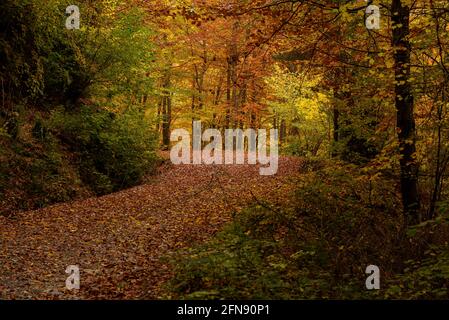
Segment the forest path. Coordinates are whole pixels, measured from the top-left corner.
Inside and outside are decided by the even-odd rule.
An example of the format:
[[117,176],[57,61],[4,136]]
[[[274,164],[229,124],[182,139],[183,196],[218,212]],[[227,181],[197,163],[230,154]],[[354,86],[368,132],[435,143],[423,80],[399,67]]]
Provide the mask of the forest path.
[[[288,201],[288,195],[293,189],[293,177],[299,173],[301,162],[299,158],[280,157],[278,174],[271,176],[260,176],[257,165],[222,165],[218,166],[190,165],[168,166],[149,183],[102,197],[54,205],[43,209],[21,213],[12,218],[0,217],[0,299],[154,299],[161,295],[161,286],[170,276],[170,268],[159,259],[172,251],[189,246],[196,242],[206,240],[230,220],[232,212],[237,212],[256,198],[279,203]],[[81,289],[71,291],[65,288],[65,281],[68,276],[65,272],[68,265],[78,265],[80,269]]]

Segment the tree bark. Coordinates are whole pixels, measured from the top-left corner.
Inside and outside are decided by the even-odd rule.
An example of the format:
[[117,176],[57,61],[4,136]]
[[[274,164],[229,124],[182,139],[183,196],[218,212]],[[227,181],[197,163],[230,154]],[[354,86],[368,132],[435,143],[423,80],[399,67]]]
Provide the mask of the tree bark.
[[420,223],[420,204],[418,190],[418,181],[417,177],[418,169],[418,165],[414,157],[416,149],[416,133],[414,115],[413,111],[414,105],[414,100],[410,81],[410,58],[411,46],[408,39],[409,33],[409,21],[410,11],[409,7],[403,4],[401,0],[392,0],[392,5],[391,9],[393,34],[392,41],[394,52],[395,84],[395,105],[397,113],[397,122],[398,136],[400,151],[400,180],[403,209],[406,225],[412,225]]
[[168,148],[170,143],[170,138],[171,116],[171,102],[170,81],[170,74],[167,74],[164,80],[163,88],[162,103],[162,135],[163,145]]
[[228,57],[227,62],[227,70],[226,89],[226,114],[225,129],[229,127],[230,123],[231,111],[230,113],[231,105],[231,61],[230,57]]

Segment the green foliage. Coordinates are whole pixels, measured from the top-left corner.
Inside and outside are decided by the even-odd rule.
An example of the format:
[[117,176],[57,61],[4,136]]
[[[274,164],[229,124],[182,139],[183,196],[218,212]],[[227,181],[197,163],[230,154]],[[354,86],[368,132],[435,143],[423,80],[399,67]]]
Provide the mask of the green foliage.
[[48,135],[48,131],[45,127],[43,119],[39,116],[37,116],[34,125],[32,129],[32,136],[36,139],[44,142]]
[[286,141],[281,146],[281,153],[287,155],[305,157],[316,157],[322,143],[322,139],[318,136],[310,136],[306,139],[299,137],[294,136],[286,137]]
[[56,150],[46,150],[46,152],[41,154],[39,158],[34,158],[32,162],[25,165],[26,171],[29,176],[29,182],[26,186],[27,193],[31,198],[35,199],[35,205],[42,207],[51,204],[71,200],[77,192],[77,188],[80,188],[80,183],[73,179],[65,164],[61,153]]
[[303,156],[304,154],[302,146],[300,139],[290,138],[289,138],[286,144],[282,145],[281,146],[281,153],[284,154],[294,156]]
[[[83,184],[87,184],[96,194],[104,194],[139,183],[144,174],[151,171],[155,163],[156,138],[144,116],[143,106],[132,107],[140,111],[124,110],[128,105],[136,105],[136,99],[152,90],[151,78],[147,75],[152,58],[152,47],[149,37],[151,33],[144,19],[144,11],[134,6],[121,7],[120,0],[81,1],[77,3],[81,12],[81,29],[68,31],[65,26],[67,2],[59,0],[15,1],[5,0],[0,5],[0,91],[2,95],[0,111],[0,135],[3,151],[0,173],[0,188],[5,189],[3,207],[30,208],[67,200],[86,193]],[[93,108],[79,107],[85,102],[91,105],[105,102],[113,112]]]
[[82,107],[78,113],[68,113],[60,110],[53,112],[49,122],[50,129],[79,156],[80,176],[97,194],[104,194],[138,184],[144,175],[152,170],[156,162],[155,150],[157,141],[157,137],[151,129],[150,125],[141,112],[130,110],[118,115],[105,110],[93,110],[88,107]]
[[449,299],[449,247],[447,244],[443,246],[433,246],[426,251],[426,257],[420,261],[409,260],[403,274],[398,275],[389,281],[387,290],[385,294],[385,298],[418,299]]
[[131,6],[116,15],[112,13],[120,2],[116,1],[97,1],[94,7],[85,1],[78,4],[82,13],[82,28],[78,30],[66,30],[65,25],[67,3],[59,0],[43,1],[13,1],[7,0],[0,4],[0,60],[5,62],[0,65],[0,80],[2,88],[8,90],[8,98],[12,100],[27,98],[41,98],[47,108],[61,103],[76,104],[80,98],[87,96],[91,87],[96,86],[96,90],[109,91],[116,93],[133,90],[148,90],[148,80],[143,74],[152,54],[151,45],[148,39],[150,32],[143,22],[143,12]]
[[[363,281],[358,283],[349,277],[339,283],[333,278],[333,270],[330,264],[324,265],[318,261],[323,260],[324,248],[315,243],[310,244],[296,243],[295,250],[279,238],[279,229],[273,232],[273,220],[274,216],[271,211],[261,207],[252,207],[241,213],[241,217],[216,236],[211,242],[183,252],[172,258],[172,263],[175,267],[175,276],[169,284],[170,298],[195,299],[312,299],[341,297],[343,291],[350,297],[359,298]],[[286,228],[287,224],[282,224],[282,228]]]
[[173,258],[172,262],[175,267],[175,276],[169,285],[170,296],[176,298],[274,299],[365,298],[377,298],[376,294],[365,289],[365,268],[374,261],[381,266],[390,266],[396,254],[396,244],[399,226],[396,220],[397,200],[388,201],[386,196],[392,191],[392,187],[381,183],[380,177],[357,173],[360,168],[353,166],[331,166],[313,162],[304,166],[311,171],[298,181],[297,201],[293,207],[273,208],[266,204],[253,206],[240,213],[228,227],[208,243],[183,252]]
[[3,142],[2,149],[0,171],[0,190],[2,190],[0,198],[0,202],[3,213],[8,213],[18,209],[32,209],[59,202],[71,200],[75,197],[87,193],[76,173],[67,161],[63,152],[55,140],[48,136],[43,139],[39,136],[32,140],[27,142],[22,140]]
[[374,136],[373,129],[376,126],[372,125],[372,130],[365,130],[368,132],[361,132],[360,127],[365,128],[369,128],[369,124],[364,124],[358,123],[354,116],[349,120],[353,123],[342,125],[339,131],[339,141],[332,144],[334,154],[340,155],[340,158],[345,161],[356,164],[365,164],[379,154],[380,150],[380,146],[375,144],[370,137]]
[[323,244],[330,255],[327,257],[332,265],[342,274],[351,271],[350,257],[357,257],[361,265],[368,265],[372,259],[380,263],[389,259],[397,237],[400,223],[397,219],[399,203],[399,199],[395,196],[394,181],[389,181],[379,173],[374,174],[367,168],[363,169],[358,166],[339,164],[332,165],[329,164],[316,172],[312,172],[299,181],[297,193],[297,212],[302,218],[299,222],[311,226],[309,230],[319,242]]
[[172,283],[175,293],[189,299],[208,298],[240,299],[251,298],[279,298],[283,294],[279,291],[283,286],[282,279],[275,269],[263,264],[264,258],[269,255],[275,258],[273,243],[252,238],[245,234],[245,230],[239,224],[233,224],[220,234],[209,244],[184,253],[188,259],[184,260],[179,257],[173,262],[177,267],[177,274]]
[[267,102],[271,110],[277,118],[284,122],[287,139],[282,147],[282,151],[287,154],[305,156],[323,154],[328,144],[327,138],[328,132],[328,119],[326,105],[329,101],[328,96],[329,93],[319,87],[320,77],[316,76],[310,77],[300,73],[295,73],[284,71],[277,65],[273,75],[265,80],[274,94],[274,97]]
[[[305,173],[298,181],[295,204],[291,207],[276,208],[263,203],[248,208],[235,217],[233,222],[209,242],[181,252],[172,258],[175,274],[168,287],[168,297],[175,298],[273,299],[377,299],[381,298],[420,299],[447,299],[449,295],[449,252],[447,242],[447,213],[440,214],[436,219],[411,228],[406,237],[401,233],[400,212],[400,200],[394,196],[394,183],[386,183],[388,179],[372,168],[341,164],[331,164],[324,161],[311,160],[305,162],[303,169]],[[374,263],[382,268],[381,291],[368,291],[365,287],[365,267]],[[424,256],[420,254],[421,248],[425,248]],[[444,211],[445,206],[443,202],[439,207]]]
[[36,22],[37,18],[34,1],[28,0],[22,1],[6,0],[1,2],[0,7],[0,62],[0,84],[3,90],[2,95],[7,91],[8,99],[13,100],[27,96],[34,96],[42,91],[42,61],[39,55],[39,42],[36,37],[38,29]]

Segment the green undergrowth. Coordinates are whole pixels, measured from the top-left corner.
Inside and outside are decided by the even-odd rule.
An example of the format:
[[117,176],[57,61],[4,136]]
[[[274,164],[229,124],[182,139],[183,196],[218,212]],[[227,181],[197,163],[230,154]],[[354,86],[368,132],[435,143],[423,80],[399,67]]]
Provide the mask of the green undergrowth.
[[94,195],[102,195],[140,184],[145,175],[151,173],[159,161],[156,153],[158,136],[151,129],[151,125],[139,111],[128,111],[116,114],[99,108],[84,106],[79,111],[71,113],[58,108],[49,114],[39,113],[18,116],[18,130],[16,138],[6,134],[1,137],[0,166],[0,208],[4,215],[15,211],[38,208],[51,204]]
[[[385,182],[385,177],[353,165],[334,165],[320,161],[312,161],[304,165],[304,175],[298,180],[294,206],[288,207],[273,207],[268,203],[251,206],[235,216],[233,221],[206,243],[179,252],[169,257],[174,270],[174,276],[167,285],[166,298],[185,299],[369,299],[394,298],[408,299],[421,298],[448,298],[448,275],[447,224],[443,218],[409,230],[406,236],[402,230],[400,207],[394,184]],[[381,290],[366,290],[366,267],[372,264],[379,266],[381,273]]]

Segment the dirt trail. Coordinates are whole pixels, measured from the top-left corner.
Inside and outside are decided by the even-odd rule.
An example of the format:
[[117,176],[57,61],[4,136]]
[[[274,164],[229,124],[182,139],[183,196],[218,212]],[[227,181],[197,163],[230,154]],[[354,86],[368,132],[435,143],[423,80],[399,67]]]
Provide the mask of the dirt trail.
[[[232,212],[237,212],[256,198],[280,203],[288,200],[288,195],[292,188],[292,177],[299,172],[300,160],[295,158],[280,157],[278,174],[271,176],[259,176],[258,166],[246,165],[208,166],[200,165],[170,166],[149,183],[102,197],[60,204],[39,210],[20,213],[13,218],[0,217],[0,299],[154,299],[160,296],[161,286],[170,276],[170,269],[159,259],[170,252],[209,238],[229,220]],[[78,265],[81,272],[81,290],[70,291],[65,288],[66,268],[70,265]]]

